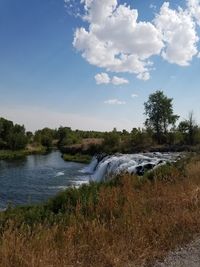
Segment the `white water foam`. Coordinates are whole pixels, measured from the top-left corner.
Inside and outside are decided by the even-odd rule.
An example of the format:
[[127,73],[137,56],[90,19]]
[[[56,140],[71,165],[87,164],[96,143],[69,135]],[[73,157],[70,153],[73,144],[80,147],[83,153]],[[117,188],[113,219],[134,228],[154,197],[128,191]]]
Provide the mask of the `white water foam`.
[[98,164],[98,161],[96,157],[93,157],[90,164],[84,168],[85,169],[80,170],[80,172],[90,174],[94,173],[95,170]]
[[56,177],[64,176],[66,174],[63,172],[57,172],[55,176]]
[[174,162],[180,157],[180,153],[163,153],[155,152],[153,153],[129,154],[121,154],[110,156],[105,156],[102,160],[98,162],[98,158],[94,157],[89,165],[80,172],[90,175],[89,176],[89,180],[99,182],[104,181],[108,179],[113,176],[123,173],[137,174],[142,175],[146,170],[150,170],[155,168],[168,162]]

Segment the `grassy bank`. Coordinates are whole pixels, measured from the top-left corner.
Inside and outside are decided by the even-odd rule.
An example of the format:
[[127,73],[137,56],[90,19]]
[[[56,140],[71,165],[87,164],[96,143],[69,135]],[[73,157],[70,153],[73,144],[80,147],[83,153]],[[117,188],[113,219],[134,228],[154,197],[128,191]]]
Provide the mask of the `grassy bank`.
[[200,157],[195,156],[190,160],[185,160],[175,165],[167,165],[159,168],[153,172],[141,177],[125,175],[107,183],[86,185],[78,189],[69,189],[59,194],[45,204],[21,208],[9,209],[5,212],[0,214],[0,266],[22,266],[32,267],[63,266],[101,267],[114,266],[118,267],[131,266],[149,266],[158,258],[162,258],[170,250],[181,244],[187,242],[200,232]]
[[65,161],[69,161],[81,163],[86,163],[86,164],[90,163],[90,162],[92,158],[92,156],[83,154],[77,154],[73,155],[69,154],[63,154],[63,156],[62,156]]
[[15,159],[22,158],[26,156],[26,154],[25,150],[14,151],[10,150],[0,150],[0,160],[10,160]]
[[23,150],[19,150],[15,151],[11,150],[0,150],[0,160],[10,160],[22,158],[28,155],[35,154],[42,154],[46,152],[46,148],[42,146],[36,146],[38,147],[27,148]]

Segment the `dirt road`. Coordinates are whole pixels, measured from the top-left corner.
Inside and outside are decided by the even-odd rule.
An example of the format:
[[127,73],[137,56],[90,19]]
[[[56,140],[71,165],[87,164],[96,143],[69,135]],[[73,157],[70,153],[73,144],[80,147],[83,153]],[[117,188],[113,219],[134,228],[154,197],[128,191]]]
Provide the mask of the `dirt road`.
[[179,250],[169,253],[169,254],[165,260],[161,263],[159,262],[154,265],[154,267],[200,267],[200,238],[197,239],[183,248],[179,249]]

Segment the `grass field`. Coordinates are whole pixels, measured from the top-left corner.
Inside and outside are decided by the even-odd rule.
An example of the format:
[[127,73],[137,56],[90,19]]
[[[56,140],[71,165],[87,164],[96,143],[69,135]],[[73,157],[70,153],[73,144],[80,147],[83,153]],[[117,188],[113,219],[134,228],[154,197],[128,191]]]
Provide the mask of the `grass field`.
[[151,266],[156,259],[164,257],[168,251],[191,240],[195,235],[200,233],[200,157],[193,155],[191,159],[186,159],[174,165],[163,166],[143,177],[125,175],[107,183],[86,185],[78,189],[68,189],[46,203],[41,205],[17,208],[11,208],[0,214],[0,267],[15,267],[22,266],[33,267],[60,266],[102,267]]

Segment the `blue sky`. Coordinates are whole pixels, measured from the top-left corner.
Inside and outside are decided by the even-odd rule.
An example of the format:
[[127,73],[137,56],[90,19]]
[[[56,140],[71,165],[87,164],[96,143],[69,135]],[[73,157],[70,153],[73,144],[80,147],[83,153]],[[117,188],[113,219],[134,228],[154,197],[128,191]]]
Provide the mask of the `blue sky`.
[[[76,1],[50,0],[22,0],[18,1],[10,0],[0,0],[0,115],[16,122],[25,124],[27,130],[34,130],[47,126],[51,127],[70,126],[74,129],[112,130],[115,126],[120,130],[125,128],[129,130],[134,127],[142,126],[145,118],[143,103],[148,99],[148,95],[156,90],[161,89],[170,97],[174,98],[174,108],[176,113],[180,115],[182,119],[187,118],[188,113],[193,110],[196,121],[200,122],[200,107],[199,103],[200,93],[199,87],[200,81],[200,60],[198,56],[199,44],[197,39],[199,35],[199,13],[195,13],[199,6],[198,0],[195,7],[188,7],[187,1],[172,1],[161,11],[164,1],[137,0],[125,2],[129,5],[124,6],[124,1],[120,0],[111,12],[112,17],[118,6],[124,7],[122,13],[118,12],[111,27],[118,27],[114,24],[119,19],[123,18],[125,12],[137,10],[138,14],[137,23],[137,33],[126,33],[134,35],[133,39],[123,39],[122,30],[115,36],[110,35],[108,24],[103,25],[103,20],[98,8],[94,9],[95,5],[91,6],[91,2],[98,2],[99,0],[86,1],[84,5]],[[90,48],[90,43],[95,39],[97,34],[99,43],[104,44],[108,38],[114,38],[112,48],[105,50],[108,57],[118,49],[112,63],[101,57],[99,50],[95,47]],[[126,62],[119,66],[114,61],[127,53],[135,56],[138,61],[139,67],[132,62],[131,68]],[[175,20],[179,23],[171,30],[165,25],[167,16],[172,10]],[[150,44],[145,33],[154,27],[156,32],[151,33],[150,40],[162,32],[163,36],[158,38]],[[90,34],[90,39],[83,41],[83,35],[76,30],[82,27]],[[178,36],[180,28],[186,25],[187,30],[182,41]],[[136,42],[144,41],[143,48],[138,47]],[[95,78],[98,73],[100,79],[97,85]],[[97,33],[89,29],[98,26]],[[141,20],[145,23],[143,32],[141,28]],[[82,16],[76,17],[79,8]],[[150,61],[154,64],[149,66],[145,63]],[[118,82],[114,82],[113,77],[118,77]],[[107,1],[101,0],[106,3],[116,1],[112,0]],[[177,10],[179,6],[183,7],[182,11]],[[179,53],[184,55],[184,59],[180,58]],[[99,14],[99,22],[95,21]],[[106,75],[109,80],[102,79]],[[187,0],[194,5],[194,1]],[[152,51],[148,52],[152,44]],[[172,42],[171,38],[172,33],[174,37]],[[193,42],[187,43],[190,38]],[[119,49],[120,42],[123,48]],[[155,14],[157,14],[157,19],[155,22]],[[96,14],[93,18],[91,14]]]

